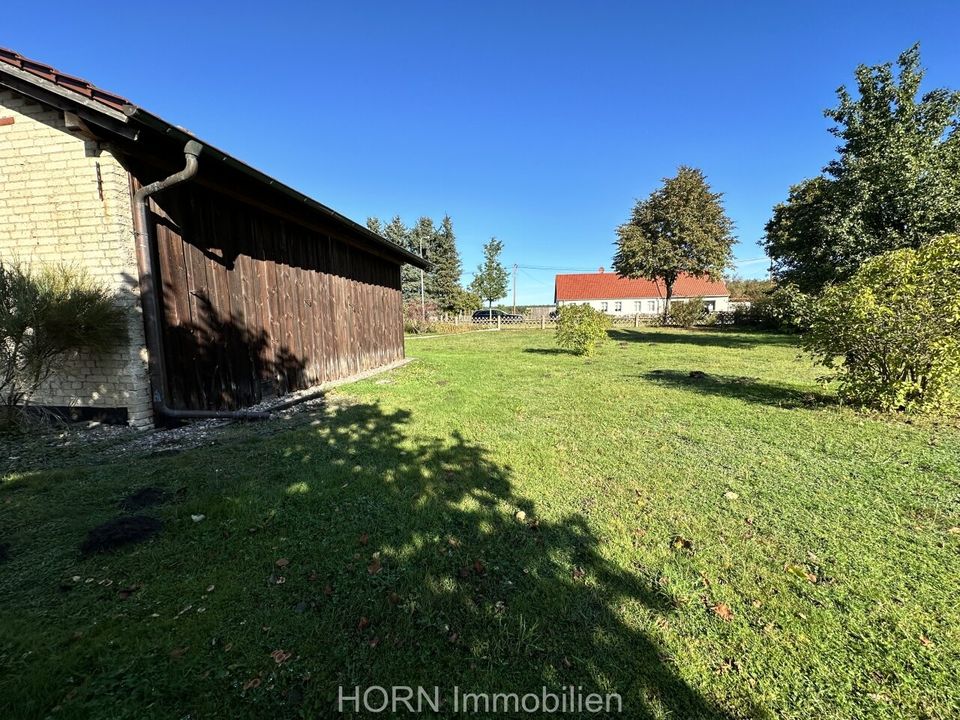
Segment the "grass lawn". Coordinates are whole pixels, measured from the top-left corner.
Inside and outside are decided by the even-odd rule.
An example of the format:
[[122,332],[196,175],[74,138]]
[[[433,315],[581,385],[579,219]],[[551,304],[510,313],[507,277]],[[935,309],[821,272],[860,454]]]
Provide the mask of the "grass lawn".
[[[717,718],[954,718],[960,715],[960,430],[954,426],[878,419],[839,408],[815,385],[816,372],[781,335],[619,329],[599,357],[586,360],[556,351],[551,332],[511,331],[411,340],[407,349],[418,361],[387,375],[342,388],[325,409],[286,421],[225,428],[198,450],[125,456],[93,449],[28,458],[0,483],[0,540],[9,556],[0,562],[0,711],[3,717],[328,717],[336,714],[337,686],[415,685],[480,692],[560,691],[564,685],[623,696],[624,717]],[[107,554],[80,555],[88,529],[117,516],[120,499],[147,485],[169,491],[169,500],[142,511],[165,524],[154,539]]]

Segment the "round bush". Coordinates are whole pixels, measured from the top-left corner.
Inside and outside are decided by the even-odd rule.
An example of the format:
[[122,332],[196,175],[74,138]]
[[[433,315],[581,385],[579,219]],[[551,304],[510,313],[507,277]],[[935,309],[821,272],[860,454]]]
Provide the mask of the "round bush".
[[556,334],[556,341],[559,346],[579,355],[592,355],[601,344],[607,340],[607,331],[611,324],[608,316],[588,305],[568,305],[560,307],[558,311]]
[[960,378],[960,236],[950,235],[932,240],[920,248],[893,251],[868,260],[849,281],[828,288],[813,306],[810,329],[803,337],[804,347],[822,364],[836,371],[840,396],[849,402],[882,410],[925,411],[943,410],[956,404],[957,383]]

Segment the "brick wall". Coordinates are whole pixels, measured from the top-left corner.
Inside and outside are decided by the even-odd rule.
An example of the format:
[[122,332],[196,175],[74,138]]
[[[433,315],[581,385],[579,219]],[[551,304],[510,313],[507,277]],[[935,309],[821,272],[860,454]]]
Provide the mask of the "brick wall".
[[80,356],[72,359],[67,370],[47,382],[34,402],[53,405],[127,407],[131,425],[148,426],[152,422],[143,328],[136,291],[137,270],[128,176],[109,148],[66,129],[63,113],[35,102],[12,91],[0,90],[0,257],[5,261],[17,260],[28,265],[64,263],[81,268],[117,293],[119,302],[129,310],[129,343],[113,352],[99,357]]

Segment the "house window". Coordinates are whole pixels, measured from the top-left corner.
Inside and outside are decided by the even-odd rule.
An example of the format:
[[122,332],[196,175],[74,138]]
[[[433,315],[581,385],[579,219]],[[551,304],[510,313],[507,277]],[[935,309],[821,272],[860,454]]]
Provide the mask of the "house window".
[[638,301],[634,301],[634,310],[637,314],[638,313],[642,312],[642,301],[636,300]]
[[704,309],[707,314],[711,314],[711,313],[715,312],[716,306],[716,300],[704,301]]
[[616,301],[614,307],[615,312],[622,312],[622,302],[620,301]]
[[657,304],[655,300],[651,300],[647,301],[647,306],[648,312],[652,312],[650,313],[656,312],[656,306]]
[[601,311],[606,312],[608,311],[608,302],[604,301],[602,302],[601,303]]

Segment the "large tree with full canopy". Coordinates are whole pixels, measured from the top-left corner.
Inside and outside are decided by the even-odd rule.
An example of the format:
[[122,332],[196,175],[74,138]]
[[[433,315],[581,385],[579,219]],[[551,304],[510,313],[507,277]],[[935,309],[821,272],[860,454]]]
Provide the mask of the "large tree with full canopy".
[[838,105],[824,114],[837,124],[830,130],[840,141],[837,158],[828,164],[821,175],[792,187],[788,199],[774,208],[772,219],[766,224],[765,245],[778,280],[797,284],[803,291],[816,292],[829,283],[850,277],[869,257],[900,248],[917,248],[935,236],[960,230],[960,92],[940,88],[919,95],[923,76],[918,45],[904,52],[895,63],[856,68],[856,97],[843,86],[837,91]]
[[644,278],[662,283],[665,289],[664,322],[668,319],[670,301],[676,281],[681,274],[720,276],[730,263],[733,224],[724,211],[721,193],[713,193],[701,170],[681,165],[675,177],[664,179],[663,184],[647,198],[637,201],[629,220],[617,229],[618,239],[613,265],[618,274],[632,278]]

